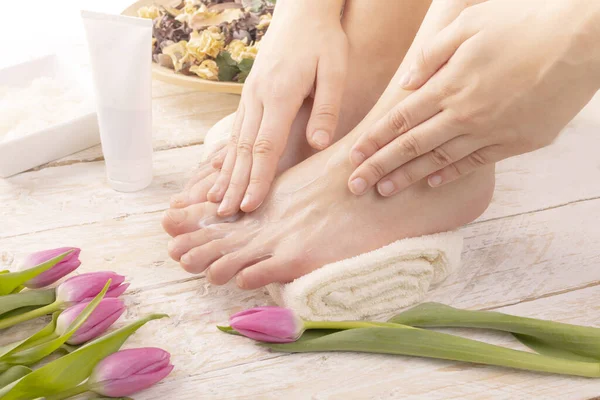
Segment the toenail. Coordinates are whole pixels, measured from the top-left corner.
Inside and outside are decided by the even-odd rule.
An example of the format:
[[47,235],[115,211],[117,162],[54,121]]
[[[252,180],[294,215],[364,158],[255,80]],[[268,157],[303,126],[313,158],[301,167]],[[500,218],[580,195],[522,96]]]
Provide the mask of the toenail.
[[168,210],[166,213],[169,218],[173,223],[178,224],[182,223],[186,218],[187,214],[188,213],[184,210]]
[[365,161],[366,157],[362,152],[357,150],[353,150],[351,153],[351,160],[354,165],[357,166],[361,164]]
[[243,277],[242,278],[241,274],[238,274],[236,278],[236,282],[237,286],[241,288],[245,288],[245,283]]
[[439,186],[442,182],[442,177],[439,175],[434,175],[429,177],[428,182],[431,187],[435,187]]
[[355,194],[360,194],[364,193],[367,187],[367,182],[362,178],[356,178],[351,181],[350,185],[351,191]]
[[389,180],[381,181],[378,185],[378,190],[381,195],[385,196],[389,195],[393,193],[395,189],[395,186],[393,182]]
[[168,242],[168,246],[167,246],[169,254],[172,254],[176,248],[176,245],[175,240],[171,240]]
[[208,268],[205,273],[205,276],[207,280],[209,283],[213,283],[212,279],[212,275],[211,270],[212,269]]
[[190,255],[186,253],[186,254],[181,257],[180,262],[187,265],[190,265],[192,261],[192,259]]
[[221,214],[223,214],[227,212],[229,207],[230,201],[228,198],[225,198],[220,205],[218,209],[218,213]]

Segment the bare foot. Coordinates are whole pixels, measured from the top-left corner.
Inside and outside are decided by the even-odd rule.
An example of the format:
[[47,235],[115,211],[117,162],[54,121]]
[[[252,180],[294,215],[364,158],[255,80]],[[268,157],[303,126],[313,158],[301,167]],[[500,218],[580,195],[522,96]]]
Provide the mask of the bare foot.
[[237,274],[238,285],[246,289],[257,288],[273,282],[288,282],[326,264],[374,250],[399,239],[452,230],[477,218],[488,207],[494,188],[494,167],[473,174],[465,179],[442,188],[432,189],[424,181],[391,198],[383,198],[373,190],[361,197],[351,195],[345,183],[352,170],[348,157],[349,149],[361,129],[384,111],[376,111],[352,133],[331,147],[290,169],[280,176],[264,204],[256,212],[223,218],[217,216],[217,204],[203,203],[181,209],[177,221],[165,220],[165,229],[176,237],[169,243],[169,252],[172,258],[179,261],[184,269],[195,274],[206,270],[209,281],[216,284],[224,284]]

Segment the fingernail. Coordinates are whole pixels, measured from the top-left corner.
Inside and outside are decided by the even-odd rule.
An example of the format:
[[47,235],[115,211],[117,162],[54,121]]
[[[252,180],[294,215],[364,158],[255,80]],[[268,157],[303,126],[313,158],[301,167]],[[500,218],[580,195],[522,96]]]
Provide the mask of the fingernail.
[[319,130],[315,132],[314,131],[312,138],[315,143],[319,146],[322,147],[326,147],[329,143],[329,136],[325,131]]
[[441,185],[442,181],[442,177],[439,175],[433,175],[428,178],[428,184],[432,187],[436,187]]
[[241,207],[244,208],[250,203],[250,200],[251,198],[250,194],[246,194],[243,199],[241,203]]
[[186,204],[189,197],[187,192],[183,192],[172,196],[170,200],[170,203],[173,205],[177,205]]
[[168,251],[169,253],[173,253],[175,249],[175,240],[170,240],[168,243],[168,247],[167,245]]
[[228,198],[225,198],[220,205],[218,209],[218,213],[221,214],[223,214],[227,212],[229,207],[230,202]]
[[181,223],[186,219],[187,213],[185,210],[167,210],[166,213],[167,217],[174,223],[178,225],[179,224]]
[[190,265],[192,260],[190,255],[186,253],[186,254],[181,257],[180,262],[187,265]]
[[395,186],[393,182],[389,180],[385,180],[385,181],[379,183],[378,186],[378,190],[381,195],[386,196],[391,194],[395,190]]
[[367,182],[362,178],[356,178],[351,181],[350,185],[352,193],[359,195],[364,193],[367,187]]
[[365,161],[366,157],[361,151],[356,150],[352,150],[351,155],[351,160],[354,165],[357,166],[361,164]]
[[239,288],[245,288],[245,283],[243,278],[240,273],[236,277],[236,283]]
[[411,71],[407,72],[402,76],[400,80],[400,84],[402,87],[406,87],[410,84],[411,80],[411,76],[410,72]]

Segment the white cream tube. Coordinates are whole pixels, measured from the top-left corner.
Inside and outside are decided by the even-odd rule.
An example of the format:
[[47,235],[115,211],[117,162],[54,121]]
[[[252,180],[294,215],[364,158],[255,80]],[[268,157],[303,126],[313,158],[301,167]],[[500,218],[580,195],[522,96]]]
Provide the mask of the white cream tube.
[[129,192],[140,190],[148,186],[152,180],[152,152],[151,55],[152,21],[146,19],[82,11],[82,16],[88,41],[102,147],[106,164],[107,177],[112,188],[118,191]]

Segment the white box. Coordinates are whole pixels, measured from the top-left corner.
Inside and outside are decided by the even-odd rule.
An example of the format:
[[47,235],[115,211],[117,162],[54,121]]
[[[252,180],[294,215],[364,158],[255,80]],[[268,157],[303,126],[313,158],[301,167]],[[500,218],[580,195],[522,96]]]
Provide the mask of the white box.
[[[42,77],[51,77],[70,87],[80,87],[87,96],[86,103],[81,116],[69,120],[13,140],[3,141],[0,137],[0,177],[7,177],[46,163],[66,156],[100,143],[99,131],[91,87],[91,82],[85,77],[80,68],[69,62],[67,58],[53,54],[20,64],[0,69],[0,86],[15,87],[27,87],[34,79]],[[2,118],[2,110],[0,110],[0,118]]]

